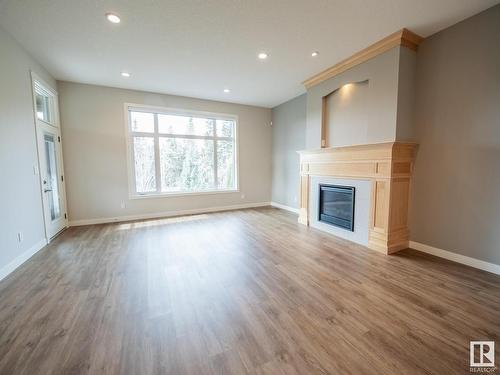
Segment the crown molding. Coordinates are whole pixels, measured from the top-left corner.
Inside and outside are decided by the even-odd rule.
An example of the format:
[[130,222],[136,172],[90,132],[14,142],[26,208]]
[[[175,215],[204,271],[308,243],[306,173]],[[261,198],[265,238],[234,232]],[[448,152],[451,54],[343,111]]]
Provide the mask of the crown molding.
[[392,48],[398,46],[403,46],[412,50],[417,50],[418,46],[423,40],[423,38],[407,29],[403,28],[362,50],[358,52],[346,59],[319,73],[311,77],[303,82],[307,90],[308,89],[351,68],[387,51]]

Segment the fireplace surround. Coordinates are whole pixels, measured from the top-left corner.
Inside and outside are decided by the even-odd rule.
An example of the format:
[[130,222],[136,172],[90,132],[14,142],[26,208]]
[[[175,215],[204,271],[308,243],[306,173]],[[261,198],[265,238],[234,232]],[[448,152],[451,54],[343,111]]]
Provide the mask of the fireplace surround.
[[305,225],[310,225],[313,209],[310,205],[310,193],[311,179],[318,177],[329,177],[355,179],[368,181],[370,185],[370,196],[369,219],[367,224],[369,233],[367,247],[388,254],[407,248],[409,243],[408,214],[411,176],[417,145],[413,143],[392,142],[367,145],[351,146],[299,151],[300,157],[300,203],[299,222]]
[[[409,247],[408,214],[411,176],[417,145],[400,141],[413,138],[413,121],[412,112],[414,99],[408,90],[415,85],[416,50],[422,38],[406,29],[402,29],[329,68],[304,81],[307,91],[306,134],[306,147],[322,147],[300,151],[300,201],[299,222],[306,225],[323,226],[323,230],[335,229],[337,235],[388,254]],[[361,222],[355,218],[354,233],[327,225],[317,220],[317,206],[311,204],[316,198],[317,190],[311,190],[311,186],[316,184],[318,178],[323,181],[330,179],[337,180],[364,180],[363,203],[367,203],[368,207],[363,206]],[[363,86],[363,100],[356,94],[361,87],[356,84],[367,82]]]

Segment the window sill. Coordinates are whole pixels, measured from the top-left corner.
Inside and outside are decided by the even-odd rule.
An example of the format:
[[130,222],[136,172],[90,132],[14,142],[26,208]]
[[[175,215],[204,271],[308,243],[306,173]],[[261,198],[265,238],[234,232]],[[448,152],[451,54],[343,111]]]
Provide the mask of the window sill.
[[157,193],[143,194],[144,195],[137,194],[129,195],[129,200],[146,199],[156,199],[172,197],[191,196],[204,195],[223,194],[234,193],[238,193],[239,189],[234,190],[218,190],[196,191],[191,192],[187,191],[181,192],[161,193]]

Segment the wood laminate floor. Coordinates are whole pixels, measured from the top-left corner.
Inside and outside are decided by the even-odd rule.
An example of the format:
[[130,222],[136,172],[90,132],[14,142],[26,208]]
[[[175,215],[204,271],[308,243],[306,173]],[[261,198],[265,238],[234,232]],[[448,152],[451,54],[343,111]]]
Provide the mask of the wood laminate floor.
[[0,284],[0,374],[195,374],[464,374],[469,372],[469,340],[489,339],[497,342],[497,362],[500,343],[500,277],[410,250],[391,256],[386,256],[298,224],[294,215],[272,207],[158,220],[70,228]]

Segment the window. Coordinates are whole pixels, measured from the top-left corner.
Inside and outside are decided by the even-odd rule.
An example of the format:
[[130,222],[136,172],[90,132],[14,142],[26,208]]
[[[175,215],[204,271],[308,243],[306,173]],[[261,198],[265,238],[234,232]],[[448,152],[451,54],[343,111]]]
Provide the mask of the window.
[[127,105],[130,160],[129,168],[131,191],[132,195],[153,195],[200,192],[233,191],[237,190],[236,147],[236,116],[153,108],[135,105]]
[[36,115],[37,119],[45,122],[52,125],[56,125],[54,115],[54,94],[49,91],[39,82],[35,80],[34,83],[34,91],[36,111]]

